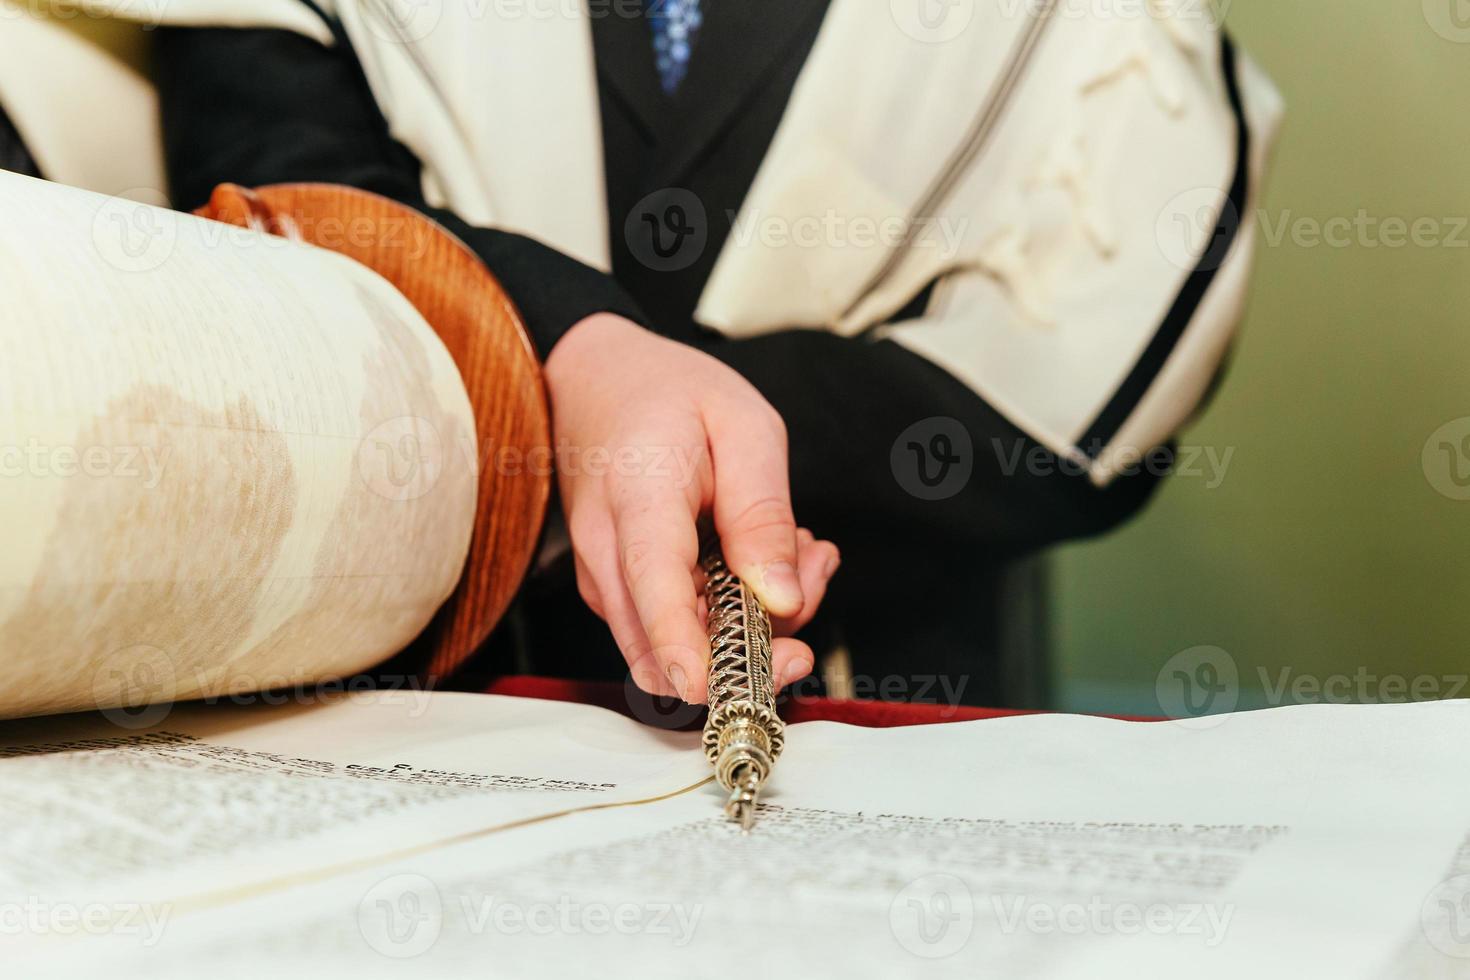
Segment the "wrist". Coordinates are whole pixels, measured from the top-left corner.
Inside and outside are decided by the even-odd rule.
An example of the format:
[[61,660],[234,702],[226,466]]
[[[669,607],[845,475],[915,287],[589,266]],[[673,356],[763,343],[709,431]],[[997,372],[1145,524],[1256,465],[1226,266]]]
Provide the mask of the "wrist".
[[625,344],[635,337],[646,333],[643,327],[615,313],[599,312],[583,318],[566,331],[545,362],[545,372],[549,382],[562,373],[564,368],[588,357],[602,358],[611,345]]

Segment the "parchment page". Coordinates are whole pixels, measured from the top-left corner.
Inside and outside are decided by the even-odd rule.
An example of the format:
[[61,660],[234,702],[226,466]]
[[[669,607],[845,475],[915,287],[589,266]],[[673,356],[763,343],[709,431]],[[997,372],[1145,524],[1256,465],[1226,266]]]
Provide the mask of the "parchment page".
[[708,787],[660,802],[577,814],[524,826],[196,915],[183,910],[165,925],[76,944],[66,954],[22,961],[61,972],[101,961],[116,976],[184,977],[207,961],[213,974],[244,977],[289,970],[327,977],[479,976],[560,978],[594,969],[644,977],[689,977],[732,968],[748,976],[959,977],[1378,977],[1408,954],[1426,957],[1448,977],[1461,964],[1432,919],[1470,822],[1470,782],[1460,777],[1470,706],[1454,702],[1398,706],[1304,706],[1208,719],[1207,728],[1055,716],[875,731],[825,724],[795,725],[754,833],[745,838],[719,814],[720,792]]
[[421,631],[459,579],[473,523],[477,460],[474,421],[461,379],[446,349],[401,293],[368,269],[332,252],[174,212],[0,171],[0,516],[5,528],[0,560],[0,718],[264,689],[361,671],[396,653]]
[[695,734],[664,733],[600,709],[524,699],[407,690],[320,696],[314,705],[179,705],[145,728],[115,724],[121,714],[43,718],[0,725],[0,905],[30,901],[79,904],[165,902],[218,903],[241,888],[364,860],[547,813],[666,793],[695,784],[709,775]]

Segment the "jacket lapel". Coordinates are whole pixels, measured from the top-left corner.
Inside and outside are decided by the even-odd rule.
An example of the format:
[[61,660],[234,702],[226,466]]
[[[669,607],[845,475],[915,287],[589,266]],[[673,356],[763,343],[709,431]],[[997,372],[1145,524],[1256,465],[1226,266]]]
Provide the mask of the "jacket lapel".
[[[811,18],[823,16],[830,0],[705,0],[704,23],[694,48],[689,74],[671,101],[666,139],[671,151],[652,178],[652,186],[675,186],[690,170],[740,109],[759,91],[768,68],[794,43]],[[641,22],[645,46],[649,46],[647,22]]]
[[649,25],[645,16],[623,16],[615,11],[592,16],[592,30],[600,85],[614,93],[629,109],[654,143],[667,139],[670,118],[670,101],[662,90],[657,74]]

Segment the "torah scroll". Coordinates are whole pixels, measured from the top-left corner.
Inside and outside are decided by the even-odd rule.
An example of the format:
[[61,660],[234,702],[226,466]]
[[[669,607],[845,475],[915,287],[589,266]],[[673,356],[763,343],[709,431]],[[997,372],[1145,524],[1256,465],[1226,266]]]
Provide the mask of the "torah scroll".
[[0,551],[0,717],[195,698],[286,686],[363,671],[403,648],[423,629],[460,578],[476,513],[476,422],[455,362],[424,319],[394,287],[367,268],[332,252],[258,232],[0,171],[0,508],[5,542]]

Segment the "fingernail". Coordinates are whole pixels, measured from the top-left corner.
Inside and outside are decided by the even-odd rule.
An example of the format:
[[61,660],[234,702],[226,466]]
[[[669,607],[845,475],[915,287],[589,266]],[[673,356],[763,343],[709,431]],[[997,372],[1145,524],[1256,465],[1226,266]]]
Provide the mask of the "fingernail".
[[782,560],[768,563],[762,571],[762,582],[769,599],[784,608],[799,609],[803,600],[799,579],[793,565],[789,562]]
[[685,672],[678,663],[670,663],[666,668],[666,675],[676,694],[683,700],[688,701],[686,686],[687,680]]
[[837,554],[829,558],[824,566],[823,573],[824,579],[831,579],[839,568],[841,564],[841,558]]

